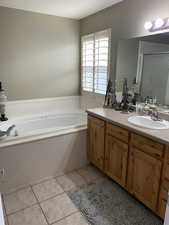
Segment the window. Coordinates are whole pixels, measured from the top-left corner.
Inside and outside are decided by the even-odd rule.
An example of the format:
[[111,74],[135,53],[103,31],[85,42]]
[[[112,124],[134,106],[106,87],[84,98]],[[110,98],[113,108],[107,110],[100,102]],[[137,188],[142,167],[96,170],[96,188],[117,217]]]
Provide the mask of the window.
[[107,82],[109,75],[109,67],[110,45],[110,29],[92,34],[85,36],[82,37],[82,60],[81,64],[82,68],[81,67],[82,75],[82,90],[85,91],[97,93],[101,94],[105,94],[106,92]]

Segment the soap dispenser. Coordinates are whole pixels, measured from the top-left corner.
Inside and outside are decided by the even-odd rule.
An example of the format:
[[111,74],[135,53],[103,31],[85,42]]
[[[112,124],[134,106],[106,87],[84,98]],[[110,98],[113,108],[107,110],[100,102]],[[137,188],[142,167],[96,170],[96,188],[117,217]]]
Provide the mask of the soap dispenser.
[[0,121],[7,121],[8,119],[5,114],[5,108],[7,100],[7,95],[6,97],[5,92],[3,88],[2,87],[2,82],[0,82]]

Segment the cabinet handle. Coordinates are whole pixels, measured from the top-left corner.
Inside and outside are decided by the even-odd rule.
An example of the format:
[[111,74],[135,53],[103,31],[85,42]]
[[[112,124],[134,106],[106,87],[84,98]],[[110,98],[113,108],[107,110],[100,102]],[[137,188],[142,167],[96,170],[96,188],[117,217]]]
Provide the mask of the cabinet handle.
[[161,155],[157,153],[154,153],[154,156],[159,157],[161,157]]

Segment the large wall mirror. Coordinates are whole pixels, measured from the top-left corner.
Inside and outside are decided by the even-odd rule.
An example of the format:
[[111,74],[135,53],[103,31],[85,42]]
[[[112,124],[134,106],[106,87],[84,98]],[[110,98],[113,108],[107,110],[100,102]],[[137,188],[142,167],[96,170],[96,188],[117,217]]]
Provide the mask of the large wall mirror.
[[[169,105],[169,32],[164,34],[153,35],[149,36],[140,38],[125,40],[120,40],[118,44],[117,62],[116,77],[116,82],[119,84],[126,77],[128,81],[128,86],[131,90],[135,85],[135,90],[140,94],[143,101],[147,96],[152,97],[156,97],[158,102],[163,105]],[[117,91],[121,91],[120,89],[121,85],[117,85]]]

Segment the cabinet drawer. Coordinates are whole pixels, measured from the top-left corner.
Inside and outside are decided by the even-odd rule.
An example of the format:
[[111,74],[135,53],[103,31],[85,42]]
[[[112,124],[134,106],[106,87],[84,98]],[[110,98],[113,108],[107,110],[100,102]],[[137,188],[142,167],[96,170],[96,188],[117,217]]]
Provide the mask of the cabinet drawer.
[[141,150],[153,156],[158,158],[162,158],[164,154],[164,145],[147,138],[132,133],[131,136],[131,144]]
[[108,123],[107,124],[107,128],[106,130],[107,134],[108,134],[117,138],[127,143],[128,143],[129,136],[129,132],[126,130],[115,125]]
[[97,125],[102,127],[103,125],[104,127],[105,122],[102,120],[92,116],[88,115],[88,121],[91,122],[95,123]]

